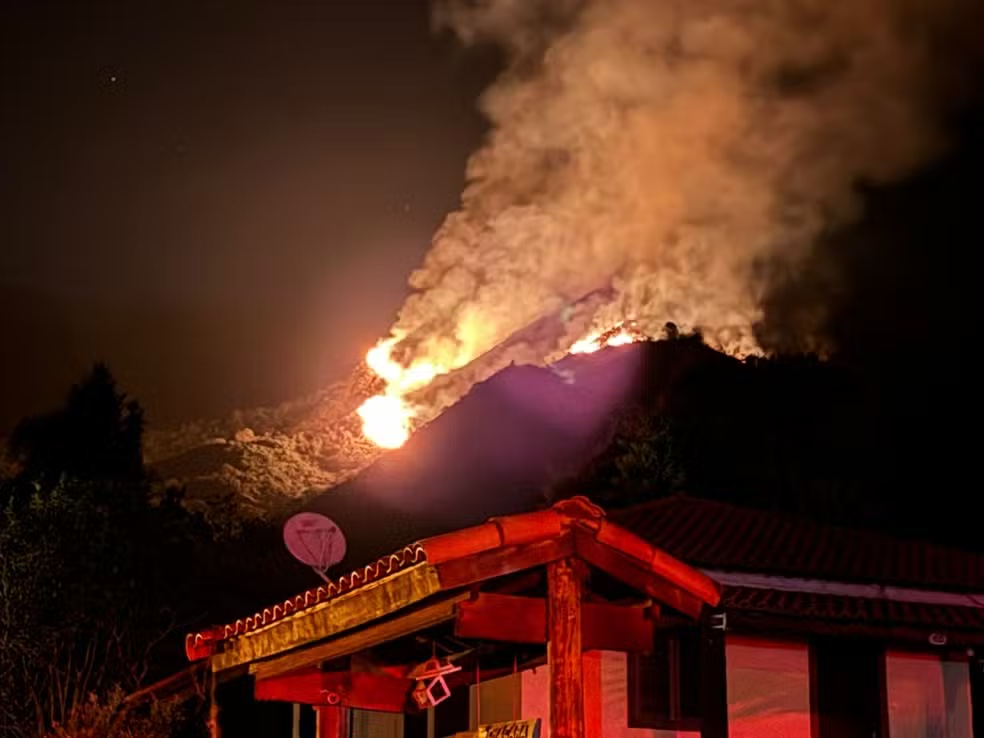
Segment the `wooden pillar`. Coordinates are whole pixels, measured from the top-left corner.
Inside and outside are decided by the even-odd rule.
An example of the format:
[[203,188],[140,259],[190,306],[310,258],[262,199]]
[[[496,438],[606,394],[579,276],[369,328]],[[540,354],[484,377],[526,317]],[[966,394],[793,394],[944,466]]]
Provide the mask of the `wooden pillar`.
[[701,628],[701,709],[701,738],[729,738],[728,715],[726,652],[726,619],[723,611],[718,611],[705,620]]
[[317,707],[317,738],[349,738],[349,712],[348,708],[330,706],[326,707]]
[[969,664],[972,719],[973,724],[972,735],[976,738],[984,738],[984,660],[979,653],[970,658]]
[[572,559],[563,559],[548,564],[547,630],[550,673],[551,733],[552,738],[585,738],[581,622],[581,610],[584,573],[583,564]]

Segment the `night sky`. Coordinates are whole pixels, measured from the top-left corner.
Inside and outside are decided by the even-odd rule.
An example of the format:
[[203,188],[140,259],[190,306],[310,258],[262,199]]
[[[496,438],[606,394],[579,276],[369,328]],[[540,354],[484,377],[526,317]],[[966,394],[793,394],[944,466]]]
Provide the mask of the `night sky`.
[[[459,198],[466,157],[486,130],[476,107],[477,95],[496,72],[495,59],[458,48],[452,39],[433,36],[426,0],[337,2],[240,0],[56,2],[8,0],[0,6],[0,311],[5,359],[0,363],[0,433],[25,414],[50,407],[95,359],[107,361],[125,389],[146,405],[151,422],[162,423],[291,399],[324,386],[352,366],[388,327],[405,295],[405,278],[426,251],[433,231]],[[950,117],[951,148],[946,157],[908,181],[870,196],[868,214],[857,226],[822,245],[823,259],[770,302],[769,326],[794,332],[796,311],[812,300],[830,308],[827,329],[844,352],[875,364],[912,364],[913,377],[942,362],[965,375],[975,347],[984,155],[979,91],[970,90],[967,104]],[[927,336],[945,341],[946,356],[925,360]]]
[[126,390],[144,402],[152,421],[162,422],[290,399],[317,389],[352,366],[390,325],[403,298],[407,274],[420,261],[441,218],[458,203],[466,158],[485,132],[474,102],[495,68],[432,34],[426,1],[300,2],[296,0],[46,2],[14,0],[0,4],[0,229],[0,310],[5,348],[0,377],[0,429],[53,402],[97,358],[108,362]]

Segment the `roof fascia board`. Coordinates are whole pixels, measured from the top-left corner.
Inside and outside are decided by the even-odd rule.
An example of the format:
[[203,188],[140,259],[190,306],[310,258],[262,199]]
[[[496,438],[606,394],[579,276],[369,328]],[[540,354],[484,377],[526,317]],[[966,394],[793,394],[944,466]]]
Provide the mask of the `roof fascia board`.
[[425,563],[421,563],[341,595],[311,608],[305,609],[262,628],[224,642],[224,650],[211,657],[213,671],[219,671],[275,655],[308,643],[338,634],[393,613],[441,591],[441,586],[435,568]]
[[874,584],[853,583],[819,579],[787,577],[758,573],[732,572],[704,569],[703,573],[725,586],[814,594],[830,595],[934,605],[984,608],[984,593],[962,593]]

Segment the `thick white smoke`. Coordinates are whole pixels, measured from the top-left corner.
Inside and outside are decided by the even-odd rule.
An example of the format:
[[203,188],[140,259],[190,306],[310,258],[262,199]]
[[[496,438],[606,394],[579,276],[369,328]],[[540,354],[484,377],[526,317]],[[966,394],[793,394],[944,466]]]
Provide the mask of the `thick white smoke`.
[[[856,184],[897,179],[936,151],[940,142],[928,97],[932,19],[951,7],[931,0],[449,0],[436,9],[437,22],[468,43],[499,43],[509,56],[508,68],[483,96],[480,107],[493,125],[485,145],[469,160],[461,208],[446,218],[422,266],[409,278],[413,290],[393,329],[403,337],[394,354],[402,364],[429,360],[447,371],[467,365],[498,345],[494,360],[466,372],[469,384],[513,357],[543,362],[588,330],[632,319],[653,336],[670,320],[683,330],[700,329],[708,342],[737,353],[756,350],[753,327],[759,318],[765,268],[777,262],[792,269],[818,236],[857,214]],[[499,345],[516,332],[550,316],[562,327],[520,342],[512,355]],[[443,381],[441,406],[468,387],[449,391]]]

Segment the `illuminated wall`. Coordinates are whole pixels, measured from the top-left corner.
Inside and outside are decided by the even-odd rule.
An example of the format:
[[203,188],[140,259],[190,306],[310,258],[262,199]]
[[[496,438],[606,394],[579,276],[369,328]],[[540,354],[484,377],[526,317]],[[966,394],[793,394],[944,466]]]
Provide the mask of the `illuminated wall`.
[[[585,711],[587,735],[608,738],[700,738],[698,733],[628,728],[627,656],[622,652],[594,651],[585,654],[584,669]],[[505,677],[484,683],[477,689],[472,686],[472,727],[477,726],[476,693],[480,695],[481,723],[513,720],[517,704],[519,719],[542,718],[541,738],[549,738],[549,666],[542,666],[535,669],[522,672],[517,677]]]
[[[472,686],[471,693],[470,730],[476,730],[479,723],[485,724],[522,719],[526,714],[523,708],[524,682],[523,673],[481,682],[480,686]],[[535,712],[537,708],[528,708],[527,712]]]
[[[726,649],[729,738],[818,738],[812,734],[810,650],[806,643],[773,642],[766,639],[728,638]],[[890,652],[885,657],[886,685],[890,738],[972,738],[969,674],[967,661],[947,661],[937,656]],[[623,653],[595,651],[585,654],[584,668],[586,735],[608,738],[699,738],[699,733],[628,728],[627,656]],[[537,718],[543,719],[542,738],[549,738],[549,667],[545,666],[481,684],[480,689],[472,688],[472,725],[477,726],[478,695],[482,723]]]

